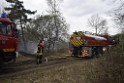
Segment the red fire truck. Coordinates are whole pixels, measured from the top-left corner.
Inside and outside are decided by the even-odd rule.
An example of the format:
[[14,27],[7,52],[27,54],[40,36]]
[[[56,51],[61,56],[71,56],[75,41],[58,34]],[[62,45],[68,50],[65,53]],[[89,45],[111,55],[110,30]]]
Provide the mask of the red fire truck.
[[95,35],[90,33],[86,33],[81,31],[77,32],[74,32],[71,36],[69,40],[69,44],[70,46],[69,51],[70,55],[69,56],[85,57],[87,56],[90,57],[98,56],[98,55],[102,54],[105,49],[109,47],[109,44],[110,46],[113,40],[107,35]]
[[17,52],[17,35],[18,31],[15,24],[8,18],[7,18],[5,13],[3,13],[0,18],[0,63],[7,62],[13,60],[15,61]]

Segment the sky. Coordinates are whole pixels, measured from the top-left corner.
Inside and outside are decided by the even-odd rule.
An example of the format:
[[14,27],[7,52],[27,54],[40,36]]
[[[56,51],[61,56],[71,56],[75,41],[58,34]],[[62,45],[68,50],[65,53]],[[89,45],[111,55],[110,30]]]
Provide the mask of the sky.
[[[113,0],[63,0],[63,1],[60,5],[60,11],[68,24],[70,25],[69,33],[71,33],[75,31],[87,31],[94,32],[96,31],[92,28],[88,26],[88,20],[92,15],[99,14],[102,18],[107,19],[108,25],[107,25],[109,28],[109,34],[113,35],[117,33],[118,32],[117,28],[116,28],[113,26],[114,24],[112,20],[113,19],[111,15],[110,17],[110,11],[112,11],[116,6],[116,4],[111,1]],[[37,13],[35,15],[31,16],[31,17],[35,16],[39,14],[43,14],[44,15],[48,13],[49,8],[47,4],[47,1],[45,0],[19,0],[21,1],[25,2],[24,3],[25,8],[28,9],[33,10],[37,10]],[[1,2],[2,1],[4,0],[0,0]],[[2,2],[0,4],[1,6]]]

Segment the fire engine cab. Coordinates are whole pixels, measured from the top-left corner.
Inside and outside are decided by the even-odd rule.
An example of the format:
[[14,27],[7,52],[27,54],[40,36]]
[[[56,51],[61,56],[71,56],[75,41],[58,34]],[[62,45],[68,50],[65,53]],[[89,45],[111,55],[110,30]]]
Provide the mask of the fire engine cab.
[[8,18],[7,19],[6,13],[3,13],[0,18],[0,63],[7,62],[13,60],[15,61],[16,57],[17,47],[17,32],[18,32],[15,24]]

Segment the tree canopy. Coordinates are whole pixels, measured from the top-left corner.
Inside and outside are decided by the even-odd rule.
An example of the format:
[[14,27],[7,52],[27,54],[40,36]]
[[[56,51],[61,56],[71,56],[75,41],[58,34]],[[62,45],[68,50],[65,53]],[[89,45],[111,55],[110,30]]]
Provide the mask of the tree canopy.
[[32,11],[24,8],[23,3],[23,1],[15,0],[6,0],[9,4],[10,2],[10,7],[6,7],[5,10],[10,12],[9,13],[8,15],[9,17],[12,21],[19,20],[26,22],[32,20],[28,18],[27,15],[30,14],[35,14],[36,12],[37,11]]

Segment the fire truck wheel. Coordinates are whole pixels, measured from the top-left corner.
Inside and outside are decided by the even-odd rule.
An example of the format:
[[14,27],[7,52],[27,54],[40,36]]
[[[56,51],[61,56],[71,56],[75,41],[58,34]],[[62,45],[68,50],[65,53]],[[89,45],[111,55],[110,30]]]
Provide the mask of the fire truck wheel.
[[99,52],[99,56],[102,56],[103,54],[103,47],[99,47],[98,52]]
[[92,47],[92,54],[91,58],[95,58],[94,57],[98,58],[99,57],[98,52],[98,47]]
[[16,52],[11,53],[13,54],[13,63],[17,62],[16,61]]
[[3,57],[0,57],[0,65],[3,64],[4,60],[3,61]]
[[91,57],[92,58],[94,58],[95,54],[94,48],[92,46]]
[[73,53],[74,57],[78,57],[78,48],[76,47],[74,47]]

